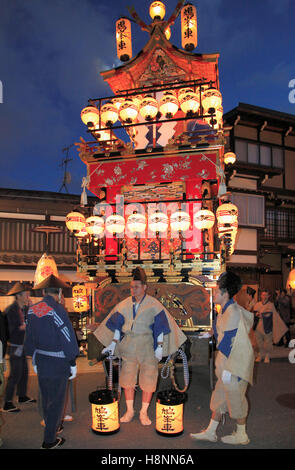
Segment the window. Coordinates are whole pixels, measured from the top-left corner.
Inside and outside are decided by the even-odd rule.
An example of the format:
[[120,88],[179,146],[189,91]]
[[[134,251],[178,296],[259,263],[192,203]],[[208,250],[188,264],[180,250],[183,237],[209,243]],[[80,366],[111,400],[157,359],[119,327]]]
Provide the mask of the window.
[[263,238],[271,240],[280,239],[285,240],[294,240],[295,236],[295,210],[268,208],[266,210],[266,230]]
[[276,168],[284,168],[283,148],[268,145],[255,143],[239,139],[235,139],[235,152],[237,156],[238,161],[247,163]]
[[267,166],[271,166],[271,147],[264,146],[260,146],[260,159],[261,165]]
[[276,168],[282,168],[284,167],[283,160],[283,150],[280,148],[274,147],[272,148],[272,152],[273,166]]
[[249,143],[248,146],[248,162],[251,163],[255,164],[259,164],[259,147],[257,144]]
[[264,210],[264,196],[248,194],[236,193],[232,193],[231,201],[237,206],[239,211],[238,220],[239,225],[245,226],[258,227],[264,227],[265,223],[264,218],[265,217]]
[[243,162],[247,162],[248,145],[246,141],[238,140],[236,140],[235,143],[235,152],[237,156],[237,160]]

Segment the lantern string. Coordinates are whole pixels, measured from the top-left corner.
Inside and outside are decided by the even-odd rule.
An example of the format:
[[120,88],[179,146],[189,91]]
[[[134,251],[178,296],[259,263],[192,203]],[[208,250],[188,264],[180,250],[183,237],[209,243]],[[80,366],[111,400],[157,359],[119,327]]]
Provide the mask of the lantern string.
[[221,177],[221,180],[224,181],[225,179],[225,174],[221,166],[216,164],[217,163],[215,163],[209,158],[205,155],[206,154],[201,153],[202,157],[203,157],[210,162],[216,167],[218,173]]
[[219,192],[218,196],[219,194],[220,196],[223,194],[227,192],[225,181],[225,174],[221,166],[220,165],[216,165],[212,160],[205,155],[206,154],[201,153],[202,157],[203,157],[210,162],[215,166],[220,177]]

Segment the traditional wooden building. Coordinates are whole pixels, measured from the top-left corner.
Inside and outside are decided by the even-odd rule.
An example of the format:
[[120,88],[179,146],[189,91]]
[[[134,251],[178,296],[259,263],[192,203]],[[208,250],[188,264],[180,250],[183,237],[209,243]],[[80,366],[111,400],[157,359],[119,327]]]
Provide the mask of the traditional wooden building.
[[[33,287],[35,274],[38,262],[42,256],[46,253],[54,259],[60,277],[73,286],[82,280],[81,275],[77,273],[77,238],[65,228],[65,222],[66,214],[76,206],[80,206],[80,196],[60,193],[0,188],[0,303],[0,310],[4,309],[14,298],[5,295],[16,281],[22,281],[28,283]],[[66,300],[69,310],[73,311],[71,288],[66,293]]]
[[232,201],[239,207],[239,231],[235,251],[228,263],[240,272],[245,280],[252,284],[269,289],[274,293],[275,289],[286,287],[291,261],[295,254],[295,182],[294,178],[295,170],[295,116],[277,111],[243,103],[239,105],[224,115],[224,126],[228,127],[229,135],[228,145],[236,153],[237,159],[235,165],[228,165],[226,169],[228,187],[232,193]]

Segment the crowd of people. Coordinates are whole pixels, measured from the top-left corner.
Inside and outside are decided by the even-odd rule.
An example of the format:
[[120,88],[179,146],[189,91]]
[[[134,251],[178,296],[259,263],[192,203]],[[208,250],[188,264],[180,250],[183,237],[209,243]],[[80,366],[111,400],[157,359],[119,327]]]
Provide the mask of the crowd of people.
[[[27,396],[28,372],[27,356],[31,357],[34,370],[38,377],[39,391],[39,409],[44,427],[43,449],[51,449],[62,446],[66,440],[58,435],[62,432],[69,385],[77,373],[76,358],[80,355],[76,336],[63,302],[62,289],[69,287],[53,274],[33,289],[42,291],[43,299],[32,305],[29,294],[30,288],[19,282],[14,285],[7,295],[15,295],[15,300],[0,316],[0,398],[3,402],[2,412],[17,413],[22,409],[13,402],[16,394],[19,406],[35,403],[37,399]],[[272,302],[269,290],[261,289],[259,302],[255,288],[247,287],[248,302],[244,309],[233,299],[242,287],[241,279],[229,270],[219,277],[213,293],[213,302],[221,307],[212,324],[212,333],[215,337],[217,348],[215,367],[217,381],[210,401],[211,419],[207,429],[190,435],[194,441],[208,440],[213,442],[217,440],[216,430],[223,415],[227,412],[236,422],[236,430],[230,435],[221,437],[222,443],[246,445],[250,442],[246,429],[248,406],[246,395],[247,387],[252,384],[254,362],[270,362],[273,345],[287,347],[291,338],[290,329],[292,314],[291,301],[285,290],[276,291]],[[134,417],[134,395],[137,379],[142,392],[142,405],[139,416],[141,425],[147,426],[151,424],[148,409],[152,396],[156,389],[158,376],[158,362],[164,357],[174,353],[186,342],[187,338],[174,319],[158,300],[148,295],[146,273],[140,268],[136,268],[130,286],[131,296],[118,303],[93,333],[104,348],[102,352],[122,358],[122,369],[120,375],[120,385],[125,392],[126,412],[119,420],[123,423],[129,423]],[[9,374],[5,384],[5,354],[9,356]],[[0,447],[2,444],[1,433],[2,419],[0,410]]]

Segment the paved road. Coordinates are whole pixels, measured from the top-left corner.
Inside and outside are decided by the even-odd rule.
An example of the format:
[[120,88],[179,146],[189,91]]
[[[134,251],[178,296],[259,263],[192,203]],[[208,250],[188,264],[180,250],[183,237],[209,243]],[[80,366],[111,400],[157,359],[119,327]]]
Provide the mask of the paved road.
[[[254,376],[254,385],[248,389],[250,408],[247,428],[251,442],[246,446],[228,446],[219,441],[215,443],[192,441],[189,436],[190,432],[197,432],[207,426],[210,416],[209,406],[210,394],[208,367],[194,364],[190,366],[191,372],[191,382],[187,393],[188,397],[184,407],[184,431],[182,435],[168,438],[157,434],[155,430],[155,397],[150,405],[150,415],[154,425],[145,427],[140,424],[137,413],[131,424],[121,424],[120,430],[117,434],[104,436],[94,434],[91,429],[91,407],[88,399],[89,393],[104,385],[104,372],[101,366],[89,367],[86,358],[78,358],[78,375],[75,381],[76,409],[73,422],[65,423],[63,435],[66,439],[64,446],[55,452],[60,452],[69,449],[95,449],[100,452],[128,449],[140,449],[144,452],[154,449],[172,449],[176,452],[192,450],[203,456],[203,450],[225,450],[240,448],[245,450],[264,449],[295,449],[295,365],[289,362],[287,356],[288,351],[277,347],[277,354],[269,364],[260,363],[255,365]],[[36,404],[21,405],[21,413],[3,413],[5,423],[2,429],[3,445],[1,450],[32,449],[39,449],[43,438],[43,429],[40,425],[40,419]],[[231,432],[234,424],[228,415],[224,426],[219,426],[217,435],[221,436]],[[38,397],[37,377],[31,374],[29,384],[29,394]],[[134,408],[138,411],[142,394],[138,391]],[[160,390],[169,388],[169,381],[159,381]],[[123,397],[119,409],[122,414],[126,409]]]

